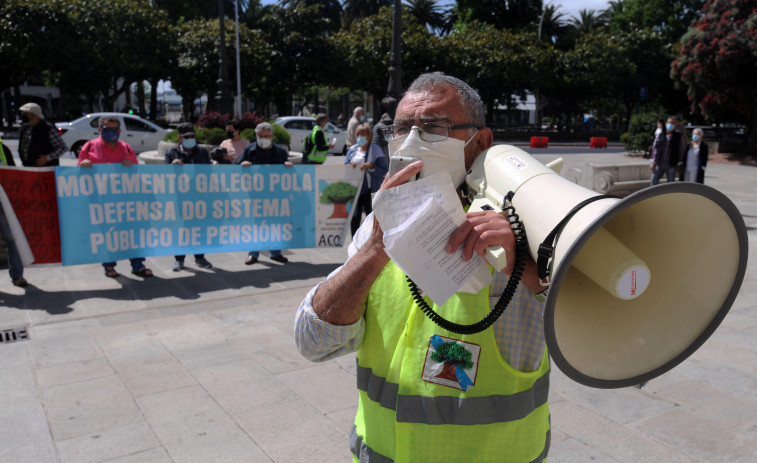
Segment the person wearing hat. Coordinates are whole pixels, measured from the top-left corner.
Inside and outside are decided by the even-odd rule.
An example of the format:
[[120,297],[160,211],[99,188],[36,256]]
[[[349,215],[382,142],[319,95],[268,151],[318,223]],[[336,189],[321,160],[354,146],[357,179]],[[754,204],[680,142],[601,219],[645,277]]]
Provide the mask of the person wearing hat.
[[[118,139],[120,135],[120,119],[113,116],[101,116],[98,121],[98,131],[101,136],[85,143],[80,152],[77,163],[80,168],[91,168],[95,164],[120,163],[127,167],[139,163],[135,153],[130,145]],[[130,258],[132,274],[144,278],[153,277],[152,271],[144,265],[144,257]],[[115,269],[116,261],[102,263],[105,276],[111,278],[116,278],[120,275]]]
[[[0,235],[5,243],[8,259],[9,272],[13,285],[20,287],[24,287],[29,284],[23,276],[23,263],[17,248],[4,208],[0,204]],[[15,166],[15,162],[9,148],[3,142],[0,138],[0,165],[7,166]]]
[[23,166],[32,167],[55,166],[59,165],[58,159],[66,153],[68,149],[55,126],[44,119],[40,106],[35,103],[26,103],[20,107],[22,125],[19,136],[19,155]]
[[[197,145],[196,135],[194,127],[191,123],[182,123],[177,128],[179,143],[165,152],[165,164],[172,164],[181,165],[188,164],[211,164],[211,159],[208,151],[204,148]],[[195,262],[198,267],[206,269],[212,268],[212,264],[205,258],[204,254],[195,254]],[[184,265],[185,255],[176,255],[172,270],[177,272],[185,268]]]

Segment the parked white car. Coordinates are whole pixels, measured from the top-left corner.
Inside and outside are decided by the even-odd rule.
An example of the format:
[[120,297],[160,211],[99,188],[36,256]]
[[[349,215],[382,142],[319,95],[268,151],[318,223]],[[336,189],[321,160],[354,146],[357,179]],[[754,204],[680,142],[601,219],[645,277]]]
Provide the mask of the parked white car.
[[55,123],[63,140],[76,157],[85,143],[99,136],[98,127],[98,119],[103,116],[112,116],[119,118],[121,133],[119,139],[129,144],[137,154],[145,151],[156,150],[159,142],[163,139],[168,131],[154,123],[129,114],[104,112],[105,113],[92,113],[70,122]]
[[[301,152],[302,148],[302,141],[305,137],[310,135],[315,124],[315,119],[312,117],[292,116],[278,117],[272,122],[285,128],[289,133],[291,138],[289,147],[291,151]],[[333,142],[335,146],[328,151],[332,154],[344,155],[349,147],[346,144],[346,131],[341,130],[331,123],[327,121],[324,131],[329,143]]]

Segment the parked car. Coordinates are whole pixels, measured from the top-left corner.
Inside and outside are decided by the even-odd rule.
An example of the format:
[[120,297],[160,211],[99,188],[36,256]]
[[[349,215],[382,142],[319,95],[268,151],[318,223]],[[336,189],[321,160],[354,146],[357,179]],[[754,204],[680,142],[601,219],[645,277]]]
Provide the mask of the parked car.
[[92,113],[70,122],[56,123],[56,126],[64,141],[77,158],[84,143],[99,136],[98,127],[98,119],[103,116],[113,116],[119,118],[121,133],[119,139],[129,144],[137,154],[145,151],[156,150],[159,142],[166,136],[167,130],[151,122],[129,114],[104,112],[102,113]]
[[[285,128],[289,133],[291,137],[289,148],[291,151],[301,152],[302,142],[303,138],[310,135],[315,124],[315,119],[311,117],[293,116],[278,117],[272,122]],[[324,131],[328,142],[334,142],[334,147],[329,150],[330,154],[344,155],[349,147],[346,144],[346,131],[337,128],[334,124],[327,122]]]

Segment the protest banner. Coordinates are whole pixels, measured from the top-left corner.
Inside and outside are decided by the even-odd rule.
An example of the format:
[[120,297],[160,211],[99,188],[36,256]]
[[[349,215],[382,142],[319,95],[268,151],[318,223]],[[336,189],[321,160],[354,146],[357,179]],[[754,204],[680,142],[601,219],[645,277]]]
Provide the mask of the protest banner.
[[[61,248],[55,184],[55,174],[53,168],[38,168],[0,167],[0,183],[30,249],[33,258],[30,263],[23,251],[27,247],[19,235],[15,238],[25,265],[32,263],[37,264],[61,263]],[[15,221],[11,216],[10,211],[6,210],[6,214],[13,230]]]
[[119,164],[97,164],[91,168],[57,167],[55,173],[61,234],[62,264],[67,265],[114,261],[133,257],[315,247],[342,246],[351,210],[361,186],[363,171],[340,165],[305,165],[288,168],[282,165],[258,165],[247,167],[223,165],[137,165],[126,167]]

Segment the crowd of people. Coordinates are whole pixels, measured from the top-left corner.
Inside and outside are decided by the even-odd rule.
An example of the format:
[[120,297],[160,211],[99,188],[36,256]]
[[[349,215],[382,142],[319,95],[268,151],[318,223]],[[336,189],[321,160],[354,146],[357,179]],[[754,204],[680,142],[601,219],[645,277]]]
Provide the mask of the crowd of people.
[[[226,124],[226,139],[210,153],[197,143],[195,127],[188,122],[177,126],[178,143],[166,151],[164,162],[168,164],[237,164],[243,167],[258,164],[281,164],[292,167],[287,151],[273,143],[273,127],[266,121],[255,126],[256,140],[252,143],[241,137],[239,123],[233,119]],[[387,170],[386,143],[382,136],[373,144],[374,131],[365,121],[365,109],[356,107],[348,128],[349,150],[346,163],[366,172],[364,183],[352,222],[352,234],[357,230],[363,213],[371,214],[370,194],[378,189]],[[69,150],[54,125],[45,119],[41,107],[35,103],[27,103],[20,107],[21,125],[18,153],[24,167],[43,167],[59,165],[59,158]],[[98,122],[98,137],[86,143],[78,155],[78,166],[88,168],[95,164],[118,163],[128,167],[139,162],[130,144],[119,139],[121,131],[119,118],[103,115]],[[4,212],[0,207],[0,229],[7,248],[10,275],[13,284],[20,287],[29,285],[23,276],[23,265]],[[310,135],[313,148],[311,152],[303,154],[303,164],[323,164],[332,145],[326,138],[323,128],[328,121],[328,116],[322,113],[315,116],[315,126]],[[153,276],[152,270],[146,267],[144,257],[130,259],[132,274],[144,278]],[[0,141],[0,165],[16,166],[11,150]],[[115,278],[120,276],[116,269],[116,262],[102,263],[106,277]],[[194,262],[200,268],[209,269],[213,266],[204,254],[194,254]],[[289,261],[280,250],[268,250],[271,260],[284,264]],[[177,272],[185,269],[185,256],[176,254],[172,269]],[[244,261],[247,266],[258,263],[260,252],[251,250]],[[384,114],[377,128],[392,121],[388,114]]]

